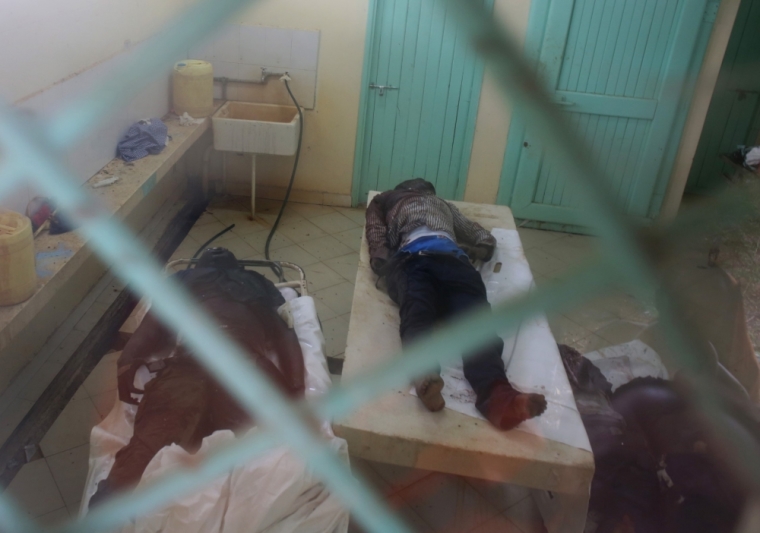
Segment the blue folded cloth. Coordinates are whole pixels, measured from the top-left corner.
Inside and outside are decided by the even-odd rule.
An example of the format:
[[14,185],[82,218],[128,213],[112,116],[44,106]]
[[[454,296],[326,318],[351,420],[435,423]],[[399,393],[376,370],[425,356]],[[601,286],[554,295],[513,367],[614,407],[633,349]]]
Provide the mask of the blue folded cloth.
[[412,254],[419,253],[427,253],[453,255],[460,258],[467,259],[467,255],[455,242],[448,238],[442,236],[432,235],[418,238],[400,249],[398,253],[408,253]]
[[132,125],[127,132],[117,144],[117,156],[128,162],[143,158],[150,154],[157,154],[161,152],[166,145],[168,128],[159,118],[154,118],[146,121],[140,121]]

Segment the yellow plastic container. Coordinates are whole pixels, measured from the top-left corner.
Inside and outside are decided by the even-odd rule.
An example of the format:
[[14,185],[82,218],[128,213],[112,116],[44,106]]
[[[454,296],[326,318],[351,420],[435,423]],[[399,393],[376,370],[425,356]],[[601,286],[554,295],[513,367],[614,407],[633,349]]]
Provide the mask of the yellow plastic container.
[[193,118],[201,118],[209,116],[213,113],[213,71],[211,63],[199,60],[185,60],[175,64],[173,72],[173,107],[176,114],[181,116],[186,112]]
[[30,219],[23,215],[10,211],[0,211],[0,306],[6,306],[20,303],[32,296],[35,291],[37,283],[37,277],[35,265],[35,256],[32,227]]

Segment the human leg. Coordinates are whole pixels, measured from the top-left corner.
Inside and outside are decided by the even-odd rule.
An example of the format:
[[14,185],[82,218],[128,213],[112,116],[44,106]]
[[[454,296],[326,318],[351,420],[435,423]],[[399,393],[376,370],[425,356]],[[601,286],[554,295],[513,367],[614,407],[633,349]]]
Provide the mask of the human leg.
[[[402,344],[406,345],[421,335],[430,331],[441,316],[441,308],[439,292],[434,279],[428,267],[429,257],[413,255],[395,268],[388,278],[389,294],[399,306],[400,322],[400,333]],[[431,411],[439,411],[446,405],[441,394],[443,387],[443,381],[440,376],[440,367],[438,370],[415,380],[414,385],[418,396],[424,405]]]
[[[476,393],[476,407],[493,424],[501,429],[510,429],[524,420],[540,415],[546,409],[546,401],[542,394],[523,394],[513,388],[507,378],[502,354],[503,350],[503,341],[498,337],[494,337],[483,347],[470,354],[466,354],[463,360],[464,375]],[[468,263],[453,257],[443,256],[436,260],[435,273],[441,293],[445,299],[445,313],[447,318],[456,316],[479,307],[490,307],[487,298],[486,289],[479,272]]]

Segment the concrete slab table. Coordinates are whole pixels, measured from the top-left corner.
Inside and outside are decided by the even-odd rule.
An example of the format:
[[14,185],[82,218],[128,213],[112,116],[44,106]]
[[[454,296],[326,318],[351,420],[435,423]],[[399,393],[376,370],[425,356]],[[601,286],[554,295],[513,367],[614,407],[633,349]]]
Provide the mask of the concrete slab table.
[[[335,432],[348,441],[350,454],[372,461],[514,484],[530,488],[549,532],[582,532],[585,524],[590,486],[594,471],[593,454],[589,451],[517,429],[506,432],[497,431],[485,421],[448,409],[430,414],[406,388],[392,391],[370,404],[363,406],[349,416],[334,423]],[[398,309],[385,293],[376,288],[376,275],[371,271],[365,233],[362,241],[342,376],[345,383],[401,352]],[[516,229],[509,207],[455,202],[464,215],[490,230],[494,228]],[[570,423],[581,427],[572,429],[585,432],[577,415]],[[558,353],[556,363],[562,368]]]

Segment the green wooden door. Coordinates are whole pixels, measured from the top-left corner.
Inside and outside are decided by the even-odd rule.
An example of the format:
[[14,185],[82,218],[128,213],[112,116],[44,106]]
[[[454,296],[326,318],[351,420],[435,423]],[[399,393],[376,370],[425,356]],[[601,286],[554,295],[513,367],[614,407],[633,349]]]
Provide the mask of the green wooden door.
[[732,174],[732,168],[721,160],[720,155],[734,150],[737,145],[754,145],[760,142],[760,0],[742,0],[728,46],[694,159],[686,191],[694,193],[705,193],[724,183],[723,173]]
[[[371,7],[369,49],[365,69],[360,128],[357,144],[357,164],[354,181],[354,202],[366,202],[368,190],[385,190],[406,179],[421,177],[434,183],[440,196],[451,199],[462,199],[468,168],[483,71],[482,63],[469,48],[454,19],[447,11],[445,2],[430,0],[376,0]],[[370,86],[391,86],[385,89]]]
[[[679,132],[674,129],[699,32],[706,14],[707,0],[533,0],[527,48],[532,53],[540,76],[550,90],[557,104],[567,113],[571,125],[592,151],[595,162],[610,180],[610,186],[628,213],[640,217],[654,216],[651,209],[658,179],[662,179],[666,147]],[[562,162],[548,158],[540,143],[516,113],[511,128],[499,194],[499,202],[511,205],[516,217],[549,223],[578,225],[583,191],[573,187],[564,174]]]

